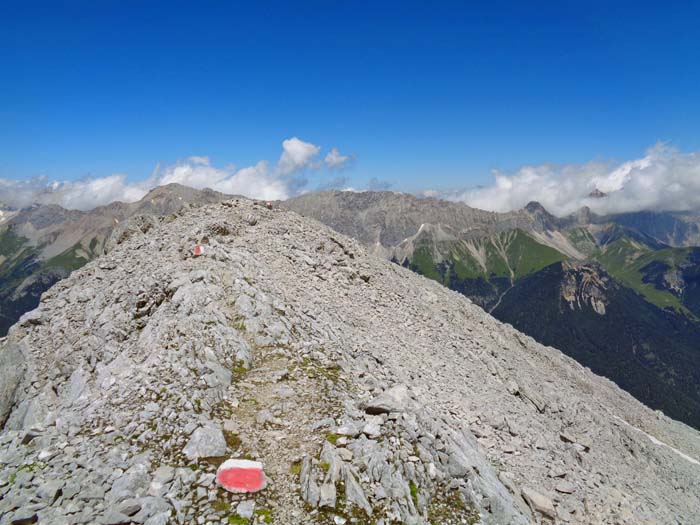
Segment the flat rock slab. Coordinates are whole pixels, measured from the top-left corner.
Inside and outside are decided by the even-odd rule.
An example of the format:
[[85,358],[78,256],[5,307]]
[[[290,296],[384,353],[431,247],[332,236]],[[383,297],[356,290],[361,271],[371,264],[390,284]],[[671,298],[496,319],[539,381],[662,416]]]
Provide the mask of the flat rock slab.
[[219,485],[229,492],[238,493],[246,493],[257,492],[265,488],[267,484],[267,480],[264,473],[262,463],[256,461],[237,459],[229,459],[222,464],[217,471],[216,480]]
[[364,409],[366,413],[374,415],[395,412],[406,412],[411,406],[411,399],[407,385],[400,384],[391,388],[372,400],[364,404]]

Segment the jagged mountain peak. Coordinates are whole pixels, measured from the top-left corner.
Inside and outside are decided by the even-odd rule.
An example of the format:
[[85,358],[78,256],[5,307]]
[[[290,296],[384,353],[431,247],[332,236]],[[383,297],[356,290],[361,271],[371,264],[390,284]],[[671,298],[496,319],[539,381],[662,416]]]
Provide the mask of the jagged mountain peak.
[[598,199],[604,198],[608,196],[608,194],[602,191],[597,188],[594,188],[588,195],[589,198]]
[[531,201],[523,208],[527,211],[534,214],[538,214],[551,215],[545,208],[543,205],[536,201]]
[[[175,216],[151,220],[148,229],[137,225],[105,254],[46,292],[38,309],[26,315],[0,344],[0,419],[4,421],[2,476],[17,482],[4,485],[0,510],[9,520],[32,519],[48,523],[68,522],[67,508],[88,520],[191,523],[200,517],[219,523],[253,498],[228,493],[215,482],[217,465],[229,457],[260,460],[269,482],[255,497],[255,507],[278,523],[328,524],[330,519],[397,520],[418,525],[464,523],[521,524],[549,519],[577,523],[691,522],[700,503],[695,487],[700,481],[700,434],[651,410],[565,356],[496,321],[464,297],[407,270],[369,255],[361,244],[301,216],[241,199],[185,210]],[[41,508],[21,505],[37,492],[49,494]],[[24,465],[34,465],[30,478]]]

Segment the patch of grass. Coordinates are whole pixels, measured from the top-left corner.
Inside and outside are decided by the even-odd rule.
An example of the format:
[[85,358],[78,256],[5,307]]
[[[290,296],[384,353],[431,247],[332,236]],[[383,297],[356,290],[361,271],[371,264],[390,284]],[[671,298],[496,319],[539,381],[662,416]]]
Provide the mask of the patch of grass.
[[212,507],[215,511],[220,512],[229,512],[231,508],[231,506],[230,502],[222,499],[218,499],[212,503]]
[[645,282],[645,269],[655,262],[667,264],[670,271],[683,263],[688,254],[688,248],[671,248],[656,250],[635,240],[622,237],[605,248],[604,252],[595,257],[612,276],[641,295],[651,303],[661,308],[670,308],[690,316],[694,316],[682,303],[680,298],[667,289],[659,289],[653,283]]
[[522,230],[515,230],[514,236],[507,246],[506,253],[508,257],[510,266],[514,273],[514,277],[517,279],[540,270],[552,264],[565,260],[565,256],[551,247],[540,244]]
[[326,436],[326,441],[327,441],[335,446],[340,436],[332,432],[329,432]]
[[262,508],[260,509],[256,509],[255,511],[255,515],[259,516],[261,519],[263,523],[273,523],[274,521],[272,512],[270,509]]
[[241,446],[242,442],[239,436],[235,433],[230,431],[224,430],[223,432],[226,443],[228,448],[232,450],[237,450]]
[[46,267],[59,267],[67,269],[70,271],[80,268],[90,261],[83,255],[78,253],[81,252],[85,253],[80,244],[76,244],[75,246],[50,259],[48,259],[44,265]]
[[428,515],[428,520],[431,525],[442,525],[447,522],[453,522],[466,523],[470,525],[474,525],[480,521],[480,514],[473,504],[468,504],[464,502],[457,491],[451,491],[446,494],[439,495],[432,500]]
[[290,473],[296,476],[300,474],[302,466],[301,462],[298,461],[293,463],[290,466]]
[[17,472],[25,471],[34,473],[38,467],[37,463],[33,463],[29,464],[21,465],[17,470]]
[[[467,249],[461,246],[456,246],[450,254],[450,259],[453,264],[453,269],[456,275],[460,280],[475,279],[481,276],[486,276],[484,269],[479,263],[471,254]],[[449,282],[448,278],[445,282]]]
[[409,483],[409,488],[411,496],[411,497],[416,508],[417,510],[418,506],[418,488],[415,483],[411,480]]
[[554,249],[538,242],[523,230],[516,229],[469,241],[472,248],[482,254],[483,261],[477,260],[465,242],[453,242],[451,246],[440,245],[436,248],[440,254],[434,254],[432,246],[424,245],[416,248],[408,265],[410,269],[424,276],[448,286],[452,280],[469,281],[481,278],[497,278],[518,279],[559,261],[565,260],[566,256]]
[[592,234],[586,228],[581,227],[577,228],[573,228],[565,232],[565,234],[574,247],[582,253],[590,255],[594,253],[598,248],[596,241]]
[[228,524],[231,525],[248,525],[250,520],[248,518],[244,518],[240,516],[234,515],[228,517]]
[[420,274],[430,279],[440,282],[442,282],[442,278],[435,263],[433,256],[429,247],[425,246],[422,246],[414,250],[413,257],[410,262],[410,268]]
[[337,365],[332,365],[327,367],[320,367],[316,368],[316,370],[320,376],[332,381],[332,382],[337,383],[339,379],[340,367]]
[[328,472],[330,469],[330,465],[329,463],[324,461],[320,463],[320,467],[324,472]]
[[228,459],[228,456],[210,456],[212,457],[207,457],[201,458],[201,460],[215,468],[218,468],[222,464]]
[[249,369],[244,365],[246,364],[241,360],[237,360],[233,367],[231,369],[234,381],[238,381],[245,376]]
[[22,246],[28,242],[28,239],[24,237],[16,235],[12,229],[9,228],[0,234],[0,255],[5,256],[12,256],[16,254]]

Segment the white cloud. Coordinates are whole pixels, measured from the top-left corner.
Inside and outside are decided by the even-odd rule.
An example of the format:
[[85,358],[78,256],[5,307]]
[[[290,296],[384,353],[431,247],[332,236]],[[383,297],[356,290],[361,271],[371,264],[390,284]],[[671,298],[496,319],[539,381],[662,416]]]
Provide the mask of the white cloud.
[[[492,186],[449,192],[425,191],[421,194],[462,201],[474,207],[496,211],[507,211],[521,208],[534,199],[556,215],[565,215],[586,206],[601,214],[644,210],[671,211],[700,210],[700,152],[685,153],[663,144],[658,144],[648,150],[642,158],[619,163],[597,162],[575,165],[551,165],[525,166],[511,173],[495,172]],[[156,186],[174,182],[200,189],[208,187],[221,192],[268,200],[283,199],[308,191],[308,176],[345,165],[352,159],[333,148],[322,158],[320,147],[294,137],[283,141],[280,159],[272,164],[262,160],[251,166],[240,168],[232,166],[216,167],[206,156],[194,156],[164,168],[157,167],[148,179],[132,183],[122,174],[66,182],[52,181],[45,177],[22,181],[0,179],[0,202],[15,208],[34,203],[58,204],[71,209],[88,209],[115,201],[134,202]],[[317,187],[348,187],[350,181],[343,177],[321,179]],[[588,195],[596,189],[606,193],[606,198],[593,198]],[[379,181],[370,181],[368,189],[387,188]]]
[[276,170],[280,175],[286,175],[302,169],[308,166],[311,162],[319,153],[321,148],[313,144],[302,141],[296,137],[293,137],[282,142],[283,152],[278,162]]
[[341,154],[339,150],[334,147],[327,154],[324,159],[325,164],[332,169],[338,169],[344,167],[351,160],[350,156]]
[[[494,211],[504,212],[521,208],[531,201],[537,201],[554,214],[561,215],[572,213],[586,205],[599,214],[630,212],[643,210],[670,211],[700,210],[700,156],[697,152],[685,153],[663,144],[658,144],[648,150],[643,158],[620,163],[591,162],[586,164],[557,166],[553,165],[525,166],[510,174],[494,171],[495,183],[491,186],[451,192],[442,196],[451,200],[462,201],[473,207]],[[593,198],[588,195],[597,188],[608,195],[604,198]]]
[[[193,156],[162,169],[158,166],[147,180],[132,183],[128,182],[126,175],[118,174],[97,178],[91,178],[67,182],[51,181],[44,177],[23,181],[0,179],[0,203],[14,207],[28,206],[33,203],[58,204],[67,208],[84,210],[115,201],[133,202],[138,200],[154,187],[171,183],[177,183],[199,189],[208,188],[227,193],[269,200],[285,199],[303,191],[307,181],[303,173],[324,167],[323,163],[316,160],[321,150],[318,146],[293,137],[282,142],[283,151],[277,163],[272,168],[264,159],[254,165],[238,169],[233,166],[215,167],[207,156]],[[339,151],[335,147],[331,151]]]

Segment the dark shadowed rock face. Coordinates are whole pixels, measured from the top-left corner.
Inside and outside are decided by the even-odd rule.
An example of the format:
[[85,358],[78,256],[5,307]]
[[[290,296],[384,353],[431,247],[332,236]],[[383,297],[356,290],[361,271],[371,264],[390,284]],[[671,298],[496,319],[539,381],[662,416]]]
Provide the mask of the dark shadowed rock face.
[[[0,343],[0,414],[5,420],[0,436],[0,519],[5,522],[75,523],[155,523],[237,522],[257,511],[258,522],[318,524],[396,522],[417,525],[478,523],[520,525],[554,519],[558,522],[607,524],[692,523],[700,506],[700,434],[646,407],[607,380],[486,314],[462,295],[371,254],[360,243],[294,213],[265,207],[240,199],[184,210],[175,216],[125,222],[105,254],[81,267],[44,294],[39,307],[23,317]],[[261,462],[267,485],[253,497],[229,492],[216,483],[216,470],[230,458]],[[585,307],[587,295],[575,294]]]
[[649,406],[663,411],[670,416],[700,428],[700,353],[698,346],[700,327],[684,315],[672,310],[663,310],[645,300],[638,294],[616,282],[603,268],[594,263],[565,263],[555,264],[519,281],[504,297],[492,314],[545,344],[560,348],[567,354],[597,373],[609,378]]
[[597,218],[598,222],[609,220],[621,225],[644,233],[666,244],[679,247],[700,245],[700,214],[687,212],[683,213],[663,212],[652,212],[642,211]]

